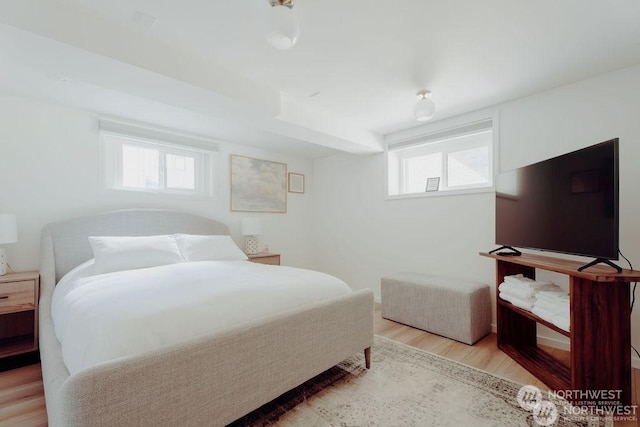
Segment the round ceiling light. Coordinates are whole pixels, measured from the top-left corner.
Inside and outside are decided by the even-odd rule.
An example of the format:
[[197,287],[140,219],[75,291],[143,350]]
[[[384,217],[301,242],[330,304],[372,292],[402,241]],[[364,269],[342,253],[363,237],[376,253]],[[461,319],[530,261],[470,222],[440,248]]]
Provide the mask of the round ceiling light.
[[281,50],[285,50],[289,49],[295,45],[299,35],[299,23],[295,12],[293,9],[293,0],[270,0],[271,7],[269,21],[269,28],[267,32],[267,41],[275,48]]
[[419,99],[414,108],[414,116],[416,120],[421,121],[426,121],[432,118],[434,114],[435,110],[435,106],[432,100],[430,99],[431,91],[427,90],[424,90],[417,93]]

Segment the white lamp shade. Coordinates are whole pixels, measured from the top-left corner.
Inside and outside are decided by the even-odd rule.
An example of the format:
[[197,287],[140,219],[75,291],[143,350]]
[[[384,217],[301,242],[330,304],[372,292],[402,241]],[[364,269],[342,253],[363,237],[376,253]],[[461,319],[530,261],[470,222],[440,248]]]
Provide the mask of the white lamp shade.
[[287,6],[277,5],[270,8],[269,27],[267,31],[267,41],[275,48],[281,50],[285,50],[294,46],[297,41],[299,34],[299,23],[295,11]]
[[425,97],[420,99],[414,106],[414,116],[416,120],[421,121],[426,121],[432,118],[434,114],[435,110],[435,106],[433,102],[429,99]]
[[0,214],[0,244],[4,244],[17,242],[17,225],[16,218],[15,214]]
[[244,236],[256,236],[262,234],[261,220],[256,218],[244,218],[241,222],[241,234]]

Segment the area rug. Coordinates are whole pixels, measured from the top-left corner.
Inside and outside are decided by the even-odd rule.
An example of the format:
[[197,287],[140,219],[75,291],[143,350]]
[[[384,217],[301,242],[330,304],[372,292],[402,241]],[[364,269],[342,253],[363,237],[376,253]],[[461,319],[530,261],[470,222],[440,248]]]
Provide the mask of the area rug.
[[[356,355],[233,423],[232,427],[251,426],[313,427],[330,426],[421,426],[532,426],[539,425],[531,412],[521,409],[516,397],[522,385],[494,376],[490,374],[376,335],[372,353],[372,366],[370,370],[364,368],[364,356]],[[561,427],[572,426],[603,425],[599,421],[570,422],[559,417],[552,425]]]

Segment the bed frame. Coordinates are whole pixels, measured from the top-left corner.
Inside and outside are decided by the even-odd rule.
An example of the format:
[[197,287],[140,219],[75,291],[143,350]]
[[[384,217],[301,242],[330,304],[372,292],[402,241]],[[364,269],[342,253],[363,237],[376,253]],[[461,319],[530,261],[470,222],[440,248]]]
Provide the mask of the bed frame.
[[116,359],[70,375],[62,360],[60,344],[55,335],[51,314],[52,293],[58,280],[71,269],[93,256],[87,237],[91,235],[152,235],[177,233],[200,234],[229,234],[228,226],[219,222],[186,213],[158,210],[126,210],[50,224],[43,229],[41,242],[40,343],[44,387],[49,424],[54,427],[87,426],[160,426],[165,425],[194,426],[221,426],[230,423],[354,354],[364,350],[367,368],[370,363],[370,349],[373,342],[373,293],[369,290],[358,291],[348,295],[281,313],[265,319],[244,324],[220,334],[203,337],[147,353]]

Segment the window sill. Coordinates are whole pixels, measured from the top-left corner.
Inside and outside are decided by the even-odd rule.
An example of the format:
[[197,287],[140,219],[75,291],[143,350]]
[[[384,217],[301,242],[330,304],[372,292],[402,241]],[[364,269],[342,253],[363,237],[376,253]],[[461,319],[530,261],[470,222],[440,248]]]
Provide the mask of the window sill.
[[397,200],[419,198],[431,197],[456,196],[476,194],[489,193],[495,193],[495,187],[484,187],[482,188],[462,189],[458,190],[440,191],[429,192],[413,193],[393,195],[387,195],[384,200]]

